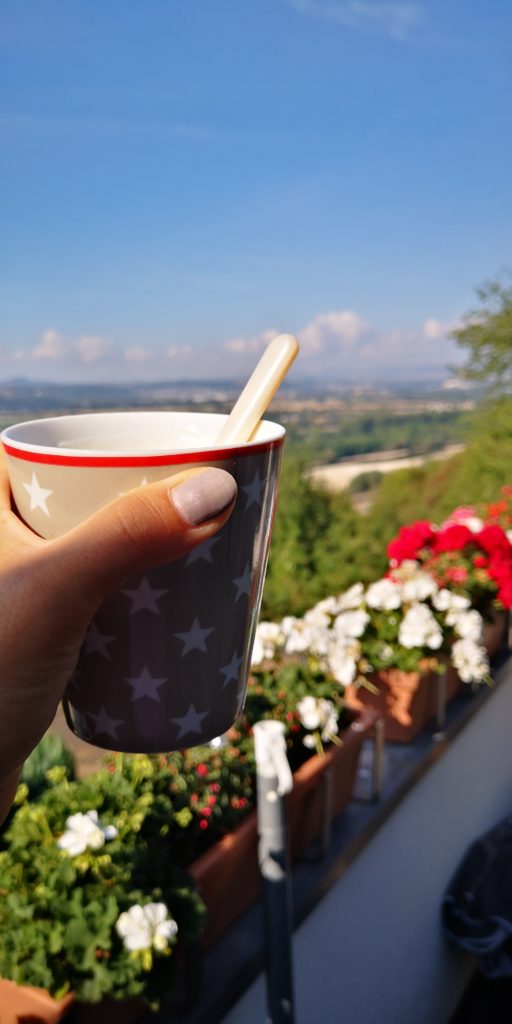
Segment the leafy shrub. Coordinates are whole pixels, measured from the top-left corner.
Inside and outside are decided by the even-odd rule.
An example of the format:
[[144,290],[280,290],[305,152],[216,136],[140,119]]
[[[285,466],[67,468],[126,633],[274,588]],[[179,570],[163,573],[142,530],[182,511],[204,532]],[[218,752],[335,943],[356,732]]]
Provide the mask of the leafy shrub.
[[47,733],[25,761],[21,777],[21,782],[26,784],[31,797],[37,797],[48,785],[47,771],[55,767],[62,766],[66,768],[68,779],[75,779],[75,767],[74,758],[72,754],[59,737],[51,733]]
[[175,966],[175,940],[149,939],[130,950],[118,930],[119,919],[137,905],[164,904],[169,925],[177,929],[177,945],[182,946],[200,935],[205,909],[169,856],[168,821],[163,824],[156,796],[146,784],[153,770],[148,758],[133,756],[128,772],[111,772],[105,768],[83,781],[69,781],[64,767],[49,769],[50,786],[35,803],[29,802],[27,785],[18,787],[18,808],[5,834],[0,859],[0,931],[3,937],[0,953],[0,976],[21,983],[45,987],[56,997],[72,989],[80,1000],[93,1003],[107,995],[116,999],[142,995],[155,1003],[172,985]]

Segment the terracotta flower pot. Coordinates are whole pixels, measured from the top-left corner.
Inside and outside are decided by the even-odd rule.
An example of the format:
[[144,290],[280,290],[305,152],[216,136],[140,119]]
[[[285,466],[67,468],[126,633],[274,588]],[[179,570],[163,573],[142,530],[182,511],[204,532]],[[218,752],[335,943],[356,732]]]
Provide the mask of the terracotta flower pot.
[[260,893],[260,880],[258,867],[256,814],[252,811],[247,818],[230,833],[223,837],[188,867],[188,871],[195,881],[199,892],[206,905],[208,912],[207,922],[202,944],[207,947],[232,925],[237,918],[254,903]]
[[[241,916],[257,899],[261,890],[257,848],[258,844],[256,812],[252,812],[237,828],[220,840],[188,867],[208,910],[208,919],[203,941],[204,946],[209,946]],[[294,787],[288,798],[287,810],[291,858],[295,858],[321,834],[324,811],[323,779],[327,770],[331,770],[331,790],[330,817],[334,818],[350,800],[363,739],[372,731],[377,715],[372,709],[365,709],[341,735],[342,747],[331,746],[322,757],[314,756],[306,761],[294,775]]]
[[66,1015],[74,1001],[74,995],[71,993],[59,1000],[53,999],[46,990],[38,988],[16,984],[8,980],[0,979],[0,1024],[58,1024]]
[[494,611],[490,622],[484,622],[482,637],[482,642],[490,658],[496,654],[500,647],[508,621],[508,612],[504,611]]
[[[385,735],[387,740],[398,742],[409,742],[424,729],[435,716],[436,710],[436,675],[433,671],[419,672],[405,672],[395,668],[371,673],[368,677],[369,682],[379,690],[374,694],[364,687],[349,686],[346,692],[346,698],[349,706],[358,709],[373,707],[385,721]],[[451,685],[455,688],[456,682],[453,678]]]

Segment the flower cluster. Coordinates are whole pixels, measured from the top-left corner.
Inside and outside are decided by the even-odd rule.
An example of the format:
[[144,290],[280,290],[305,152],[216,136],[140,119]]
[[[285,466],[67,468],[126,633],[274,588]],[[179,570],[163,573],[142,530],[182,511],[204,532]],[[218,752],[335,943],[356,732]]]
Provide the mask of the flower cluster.
[[487,618],[491,617],[493,608],[512,609],[512,545],[511,538],[499,521],[501,515],[505,526],[508,515],[508,499],[488,508],[487,519],[482,518],[473,507],[460,507],[439,527],[427,521],[419,521],[402,528],[388,546],[388,555],[391,567],[395,568],[410,559],[418,562],[435,580],[439,586],[451,589],[468,597],[472,605]]
[[120,915],[116,922],[115,928],[117,933],[121,938],[126,949],[133,952],[143,950],[154,950],[161,953],[166,952],[171,944],[176,941],[178,929],[176,921],[171,917],[165,904],[161,902],[150,902],[145,905],[135,904]]
[[339,727],[339,715],[336,709],[334,702],[324,698],[319,698],[311,695],[303,698],[296,705],[297,712],[302,725],[308,734],[302,738],[303,745],[311,749],[318,746],[318,734],[321,741],[325,743],[336,741]]
[[[407,558],[387,576],[373,583],[366,589],[358,583],[341,595],[322,600],[301,619],[287,617],[277,624],[261,623],[258,628],[253,658],[254,664],[264,664],[266,659],[283,659],[294,657],[312,660],[342,686],[364,682],[373,671],[394,667],[409,671],[438,666],[449,659],[462,670],[461,677],[466,681],[480,680],[488,674],[487,656],[481,644],[483,621],[478,611],[471,609],[469,598],[439,585],[435,578],[416,561]],[[260,643],[260,630],[264,637]]]
[[86,851],[86,849],[97,850],[104,846],[106,840],[116,839],[119,830],[113,825],[104,826],[98,819],[98,814],[96,810],[90,810],[85,813],[78,812],[66,819],[66,829],[58,840],[58,846],[72,857],[78,856]]

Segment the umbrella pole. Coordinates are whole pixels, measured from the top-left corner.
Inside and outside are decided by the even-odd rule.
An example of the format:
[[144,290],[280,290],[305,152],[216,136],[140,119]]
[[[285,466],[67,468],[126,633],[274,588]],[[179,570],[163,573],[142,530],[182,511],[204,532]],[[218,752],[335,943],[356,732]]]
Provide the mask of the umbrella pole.
[[286,756],[283,723],[267,720],[256,725],[254,729],[257,767],[258,853],[263,885],[263,897],[267,1006],[267,1024],[294,1024],[294,1011],[292,951],[292,901],[290,880],[285,794],[292,788],[293,782]]

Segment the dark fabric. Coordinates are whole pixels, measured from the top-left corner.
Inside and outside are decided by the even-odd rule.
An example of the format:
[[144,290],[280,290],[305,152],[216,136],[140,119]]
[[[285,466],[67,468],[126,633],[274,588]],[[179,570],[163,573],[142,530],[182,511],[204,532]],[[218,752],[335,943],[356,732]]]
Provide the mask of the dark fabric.
[[510,816],[472,844],[459,866],[446,891],[442,905],[442,918],[444,930],[448,937],[460,947],[476,956],[485,975],[490,978],[512,977],[512,816]]

